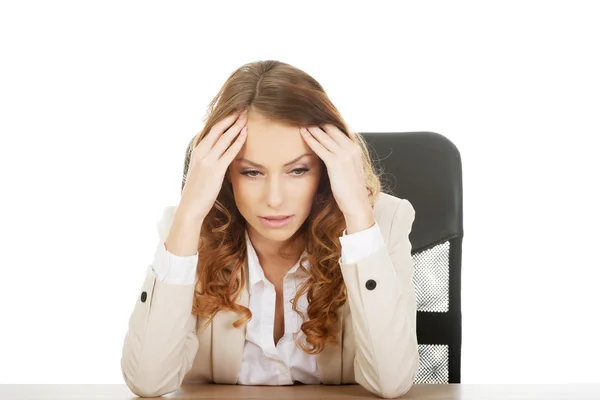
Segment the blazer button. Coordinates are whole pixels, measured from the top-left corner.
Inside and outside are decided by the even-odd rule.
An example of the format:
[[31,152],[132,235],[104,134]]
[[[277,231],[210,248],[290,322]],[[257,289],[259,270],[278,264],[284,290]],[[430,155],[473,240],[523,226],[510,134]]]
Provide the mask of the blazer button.
[[147,295],[146,291],[143,291],[141,295],[141,302],[145,302],[147,297]]
[[375,289],[376,285],[377,285],[375,281],[371,279],[369,279],[366,283],[366,287],[368,290],[372,290]]

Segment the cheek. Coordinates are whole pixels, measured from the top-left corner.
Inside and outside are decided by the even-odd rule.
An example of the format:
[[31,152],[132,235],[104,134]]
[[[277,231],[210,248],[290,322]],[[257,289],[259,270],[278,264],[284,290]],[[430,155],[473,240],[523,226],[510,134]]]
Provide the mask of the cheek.
[[291,183],[290,193],[294,193],[293,194],[292,198],[302,203],[307,204],[312,204],[313,200],[318,188],[319,184],[319,178],[316,176],[312,176],[305,179],[300,180],[300,182]]
[[239,208],[246,208],[249,204],[253,203],[255,199],[259,196],[259,192],[255,184],[253,185],[250,181],[242,179],[233,179],[232,184],[235,200]]

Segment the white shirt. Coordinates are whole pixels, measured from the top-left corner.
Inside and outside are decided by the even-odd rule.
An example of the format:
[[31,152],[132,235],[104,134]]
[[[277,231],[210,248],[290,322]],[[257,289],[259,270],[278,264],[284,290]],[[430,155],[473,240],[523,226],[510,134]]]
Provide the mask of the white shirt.
[[[297,381],[306,384],[317,384],[321,383],[315,355],[308,354],[296,345],[293,334],[298,331],[298,339],[304,342],[305,335],[300,329],[303,320],[292,308],[291,301],[295,296],[299,286],[306,278],[299,269],[299,260],[288,272],[283,280],[284,334],[275,347],[273,340],[274,321],[276,298],[274,286],[265,277],[254,248],[246,231],[249,275],[249,308],[252,313],[252,318],[246,325],[246,338],[241,366],[238,375],[238,385],[290,385]],[[178,256],[167,251],[164,243],[160,243],[157,247],[152,268],[158,279],[168,284],[191,284],[195,283],[198,254],[191,256]],[[344,231],[340,241],[342,248],[342,263],[355,263],[385,246],[378,224],[376,221],[373,227],[348,235]],[[305,293],[298,301],[298,309],[304,313],[308,304]],[[311,267],[308,262],[304,266],[307,270]]]

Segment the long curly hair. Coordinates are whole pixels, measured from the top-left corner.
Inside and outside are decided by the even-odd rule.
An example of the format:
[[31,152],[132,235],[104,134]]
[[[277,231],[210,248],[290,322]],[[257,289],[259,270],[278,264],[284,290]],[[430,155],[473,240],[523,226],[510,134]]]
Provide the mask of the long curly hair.
[[[183,179],[182,189],[185,184],[190,153],[217,122],[234,113],[243,110],[254,111],[273,121],[295,126],[322,126],[326,124],[334,125],[350,138],[348,127],[320,84],[304,71],[280,61],[268,60],[248,63],[235,70],[209,104],[204,128],[195,136],[188,147]],[[326,167],[323,163],[322,176],[315,196],[310,214],[295,236],[303,235],[306,243],[306,255],[300,261],[300,268],[308,277],[300,287],[292,303],[293,309],[304,319],[301,328],[305,335],[307,344],[296,342],[308,354],[316,354],[322,352],[327,341],[337,342],[339,338],[332,329],[338,318],[336,311],[346,302],[346,290],[338,261],[341,254],[341,245],[339,239],[345,228],[345,219],[332,194]],[[200,234],[198,253],[197,277],[192,314],[207,318],[207,326],[219,310],[231,310],[242,315],[232,326],[238,328],[250,320],[252,314],[249,309],[236,303],[247,280],[247,253],[245,231],[247,226],[235,203],[231,184],[226,178],[214,205],[204,220]],[[364,139],[356,132],[355,140],[363,151],[363,170],[372,208],[381,191],[380,179],[374,168]],[[298,300],[305,292],[308,300],[307,315],[302,315],[297,308]],[[307,271],[302,264],[307,261],[311,264]]]

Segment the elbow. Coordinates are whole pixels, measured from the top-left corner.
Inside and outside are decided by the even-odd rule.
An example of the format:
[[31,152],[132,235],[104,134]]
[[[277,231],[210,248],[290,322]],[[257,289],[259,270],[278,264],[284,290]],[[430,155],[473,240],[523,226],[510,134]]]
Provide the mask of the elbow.
[[419,364],[418,351],[415,356],[411,357],[411,361],[408,365],[407,363],[392,365],[387,365],[387,368],[380,368],[380,374],[375,373],[366,375],[362,373],[358,374],[354,380],[370,392],[381,398],[389,399],[402,397],[412,388],[417,372]]
[[381,391],[375,394],[382,398],[389,399],[399,398],[403,396],[410,390],[413,385],[413,381],[402,382],[404,383],[401,385],[381,385]]
[[162,395],[157,388],[145,386],[140,386],[135,384],[133,380],[129,379],[128,377],[124,375],[124,379],[126,384],[132,393],[139,397],[158,397]]
[[128,386],[132,393],[139,397],[146,398],[146,397],[151,398],[159,397],[167,393],[161,391],[156,388],[139,386],[134,385],[130,382],[126,380]]
[[380,382],[377,388],[367,388],[374,394],[375,394],[381,398],[390,399],[399,398],[403,396],[412,388],[414,381],[414,377],[408,377],[402,378],[394,382]]
[[377,386],[373,385],[367,385],[361,384],[366,390],[372,393],[381,398],[386,399],[391,399],[400,398],[406,394],[411,388],[414,382],[410,381],[411,382],[403,382],[400,386],[396,381],[392,384],[381,383]]
[[126,384],[131,391],[131,392],[140,397],[159,397],[178,389],[180,385],[177,384],[177,378],[166,379],[159,376],[155,371],[153,372],[147,368],[141,368],[136,371],[126,365],[122,360],[121,365],[122,375]]
[[[183,346],[183,350],[165,351],[164,354],[157,351],[151,352],[140,349],[133,351],[131,346],[126,342],[121,360],[122,375],[126,384],[133,393],[140,397],[158,397],[179,390],[186,375],[191,368],[198,346],[195,332],[190,332],[188,336],[190,343]],[[144,349],[157,348],[165,349],[165,346],[153,346],[147,345]]]
[[128,377],[124,374],[124,379],[126,384],[131,391],[131,392],[140,397],[159,397],[177,390],[179,387],[170,388],[160,384],[156,384],[155,380],[143,378],[142,380],[138,375],[137,379],[133,380]]
[[379,386],[381,392],[376,393],[379,397],[388,399],[391,398],[399,398],[405,395],[413,386],[419,364],[419,358],[417,354],[410,366],[402,376],[396,376],[396,379],[388,379],[388,382],[382,381]]

